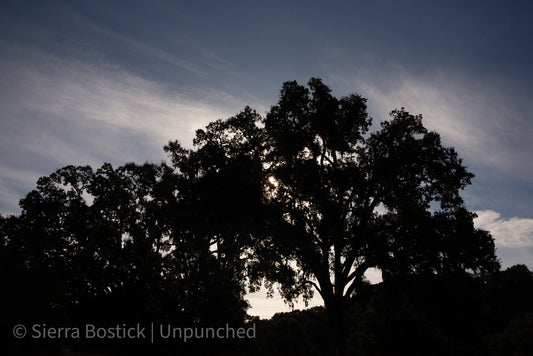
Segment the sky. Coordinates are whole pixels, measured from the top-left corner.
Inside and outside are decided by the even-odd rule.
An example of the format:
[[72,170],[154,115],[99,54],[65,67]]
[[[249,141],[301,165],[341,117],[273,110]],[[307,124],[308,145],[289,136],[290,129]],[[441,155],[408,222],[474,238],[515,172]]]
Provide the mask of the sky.
[[[118,166],[127,162],[158,162],[166,158],[162,146],[175,139],[190,147],[195,130],[214,120],[230,117],[248,104],[263,115],[277,101],[282,83],[293,79],[304,85],[312,77],[321,77],[337,97],[358,93],[368,99],[368,110],[376,126],[394,109],[404,107],[413,114],[422,114],[425,126],[440,133],[444,144],[455,147],[475,178],[463,194],[467,207],[478,214],[476,226],[489,230],[495,239],[498,255],[504,268],[521,262],[533,270],[533,144],[533,46],[532,1],[312,1],[54,1],[1,1],[0,10],[0,214],[19,214],[18,201],[35,186],[36,179],[69,164],[100,166],[106,161]],[[279,298],[266,299],[264,291],[247,297],[252,305],[248,313],[268,317],[277,311],[289,310]],[[378,282],[380,273],[373,271],[367,278]]]

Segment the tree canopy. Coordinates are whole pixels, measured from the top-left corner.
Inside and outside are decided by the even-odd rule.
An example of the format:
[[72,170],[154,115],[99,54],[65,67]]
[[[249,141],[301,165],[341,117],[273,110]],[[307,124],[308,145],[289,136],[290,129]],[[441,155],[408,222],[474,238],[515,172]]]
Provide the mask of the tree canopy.
[[320,79],[312,78],[306,87],[294,82],[285,82],[278,101],[263,118],[248,106],[239,114],[227,120],[219,120],[198,131],[195,142],[199,152],[206,151],[225,162],[256,162],[249,174],[257,174],[256,181],[263,189],[261,220],[266,222],[266,229],[254,243],[261,267],[260,274],[268,280],[280,282],[282,295],[289,300],[299,295],[310,297],[314,286],[324,300],[334,335],[342,334],[342,315],[344,307],[363,285],[365,272],[372,267],[381,269],[384,280],[396,275],[464,273],[482,274],[498,270],[499,265],[490,233],[474,228],[473,219],[475,215],[467,210],[459,193],[473,178],[454,149],[442,145],[439,134],[424,128],[421,115],[413,115],[402,109],[392,111],[390,119],[382,122],[379,129],[369,132],[372,123],[367,114],[366,100],[357,94],[337,99]]
[[222,323],[231,320],[242,323],[246,319],[244,294],[264,284],[271,290],[276,282],[283,297],[289,302],[302,295],[308,300],[316,290],[324,301],[335,354],[342,352],[346,335],[345,312],[366,286],[365,273],[369,268],[380,268],[384,281],[420,276],[487,275],[499,270],[493,239],[488,232],[476,228],[460,194],[473,177],[455,150],[442,144],[439,134],[424,127],[421,115],[412,115],[403,108],[392,111],[389,118],[376,127],[367,113],[366,99],[357,94],[336,98],[320,79],[312,78],[306,87],[293,81],[284,83],[278,101],[263,117],[250,107],[227,119],[215,121],[197,132],[191,149],[173,140],[164,147],[171,162],[139,165],[131,162],[115,169],[108,163],[95,171],[90,167],[67,166],[37,182],[37,188],[20,201],[23,214],[1,219],[2,251],[18,257],[22,270],[45,273],[53,285],[48,305],[61,305],[72,312],[81,304],[108,303],[110,311],[119,309],[116,299],[126,298],[141,318],[173,318],[183,323]]

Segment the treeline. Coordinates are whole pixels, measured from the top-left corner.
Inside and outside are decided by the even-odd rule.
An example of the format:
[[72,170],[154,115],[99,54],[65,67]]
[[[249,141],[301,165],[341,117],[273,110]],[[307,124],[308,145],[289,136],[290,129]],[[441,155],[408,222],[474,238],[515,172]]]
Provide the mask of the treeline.
[[[21,215],[0,217],[0,259],[2,336],[15,355],[52,347],[52,354],[62,347],[81,350],[103,347],[107,352],[131,354],[351,354],[452,354],[525,350],[520,334],[513,329],[530,322],[528,302],[519,302],[518,288],[531,297],[531,273],[521,266],[501,273],[491,234],[474,226],[474,214],[467,210],[460,193],[473,177],[453,148],[443,146],[438,133],[425,129],[421,117],[399,108],[374,131],[366,110],[366,99],[356,94],[336,99],[320,79],[312,78],[306,87],[294,82],[284,82],[278,103],[263,117],[248,107],[233,117],[213,122],[197,132],[191,150],[174,140],[164,147],[169,162],[137,164],[131,162],[116,168],[107,163],[96,169],[88,166],[67,166],[37,181],[37,186],[20,201]],[[52,327],[73,327],[93,324],[104,328],[119,325],[170,325],[177,328],[255,328],[254,339],[172,340],[153,343],[141,340],[69,338],[45,339],[22,335],[12,327],[46,324]],[[271,292],[275,285],[288,303],[300,296],[307,300],[317,292],[324,301],[324,309],[274,317],[271,321],[261,321],[248,317],[245,295],[263,285]],[[384,283],[370,287],[363,277],[368,268],[381,269]]]

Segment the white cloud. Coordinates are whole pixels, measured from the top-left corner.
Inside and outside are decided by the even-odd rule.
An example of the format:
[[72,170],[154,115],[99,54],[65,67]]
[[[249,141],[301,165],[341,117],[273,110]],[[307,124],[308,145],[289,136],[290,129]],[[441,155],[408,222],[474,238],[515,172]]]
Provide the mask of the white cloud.
[[15,90],[7,87],[2,103],[12,115],[17,115],[19,120],[31,120],[32,126],[43,116],[50,116],[67,119],[72,123],[88,121],[94,124],[105,123],[119,127],[147,132],[162,138],[181,137],[190,141],[195,129],[210,121],[234,113],[232,109],[238,107],[239,101],[223,93],[207,92],[203,100],[192,99],[183,93],[169,92],[162,84],[150,81],[117,69],[97,67],[87,63],[63,60],[35,51],[29,51],[25,56],[32,56],[32,62],[42,62],[39,66],[32,67],[30,63],[2,63],[3,70],[15,85]]
[[[191,145],[195,130],[214,120],[228,117],[241,110],[245,104],[225,93],[205,89],[195,92],[178,92],[156,82],[147,80],[109,65],[98,66],[83,62],[63,59],[35,49],[0,44],[7,54],[0,58],[0,101],[2,130],[0,134],[0,161],[2,168],[0,175],[0,185],[3,191],[0,204],[1,212],[13,211],[17,201],[5,202],[20,191],[13,186],[12,177],[22,174],[33,177],[47,175],[56,169],[68,164],[99,165],[105,161],[120,164],[130,161],[158,161],[164,158],[162,146],[170,140],[179,139],[186,147]],[[32,189],[31,185],[26,187],[26,192]]]
[[461,157],[465,157],[467,164],[473,162],[504,172],[512,171],[516,176],[529,177],[533,170],[533,162],[529,158],[533,153],[533,148],[530,144],[530,138],[533,134],[533,126],[528,122],[530,113],[533,108],[531,103],[521,97],[506,91],[505,86],[494,81],[482,83],[440,72],[424,76],[412,76],[403,68],[393,68],[377,74],[360,72],[354,75],[330,76],[335,84],[350,91],[356,90],[363,96],[368,98],[369,111],[377,122],[390,118],[388,114],[392,109],[404,107],[413,114],[422,114],[425,126],[441,134],[445,144],[456,147]]
[[533,247],[533,219],[527,218],[519,218],[515,217],[507,219],[501,217],[500,213],[490,210],[476,211],[478,217],[474,220],[477,227],[487,230],[493,235],[497,247]]

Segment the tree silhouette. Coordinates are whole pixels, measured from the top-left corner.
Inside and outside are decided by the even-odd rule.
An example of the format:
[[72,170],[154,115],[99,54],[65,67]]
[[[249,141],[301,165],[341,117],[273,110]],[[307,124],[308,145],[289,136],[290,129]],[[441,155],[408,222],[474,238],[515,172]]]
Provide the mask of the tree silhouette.
[[[425,129],[421,116],[412,115],[402,108],[391,112],[391,118],[373,130],[364,98],[356,94],[336,99],[320,79],[312,78],[306,87],[294,82],[284,82],[278,102],[263,117],[248,107],[233,117],[213,122],[196,134],[193,149],[186,149],[175,140],[164,147],[171,163],[137,165],[131,162],[115,169],[108,163],[99,168],[67,166],[38,180],[36,188],[20,201],[21,216],[0,217],[0,248],[2,281],[9,287],[2,304],[4,309],[12,305],[44,320],[54,318],[65,323],[91,320],[107,323],[120,322],[171,321],[180,325],[216,325],[244,323],[246,316],[245,290],[255,291],[263,282],[270,291],[277,282],[281,294],[290,304],[301,295],[308,301],[317,290],[324,302],[333,354],[343,354],[347,337],[353,335],[351,311],[369,305],[395,306],[387,297],[363,303],[359,300],[373,290],[363,278],[369,268],[381,269],[386,290],[415,277],[432,286],[433,277],[465,276],[478,278],[499,270],[491,234],[473,227],[474,214],[467,210],[459,193],[473,179],[454,149],[443,146],[438,133]],[[280,319],[274,323],[296,335],[305,335],[306,345],[295,345],[293,352],[324,349],[311,345],[316,331],[309,334],[300,327],[301,322],[311,325],[306,315],[295,319]],[[529,282],[529,271],[516,268],[499,276],[501,284],[518,276]],[[398,325],[418,316],[397,308]],[[5,310],[7,323],[21,322],[11,310]],[[510,327],[507,338],[523,339]],[[516,325],[531,322],[531,318],[516,319]],[[463,282],[465,291],[477,289]],[[520,307],[511,319],[520,317]],[[417,300],[407,293],[407,300]]]
[[[21,200],[22,215],[0,218],[2,269],[2,280],[6,288],[2,306],[5,328],[24,321],[32,323],[42,320],[55,325],[74,325],[88,322],[103,326],[130,323],[171,322],[177,325],[241,325],[245,319],[247,304],[243,299],[244,291],[240,241],[228,238],[226,243],[221,235],[211,236],[208,221],[220,212],[221,200],[204,180],[193,180],[165,165],[128,163],[116,169],[107,163],[95,171],[90,167],[68,166],[38,180],[36,188]],[[216,250],[212,247],[214,239],[218,242]],[[229,229],[225,236],[233,236]]]
[[481,274],[497,270],[499,265],[494,252],[494,242],[487,232],[475,228],[473,222],[474,215],[466,210],[459,191],[470,183],[472,177],[453,148],[442,146],[438,133],[429,131],[423,126],[421,116],[411,115],[403,109],[392,111],[391,120],[382,122],[379,130],[368,134],[371,123],[366,111],[366,100],[356,94],[337,99],[320,79],[312,78],[307,88],[294,82],[284,82],[278,103],[263,118],[250,108],[227,120],[219,120],[198,131],[196,142],[199,151],[208,150],[220,160],[227,162],[246,157],[249,162],[256,162],[253,179],[263,186],[263,219],[266,223],[266,229],[255,242],[258,275],[270,282],[279,282],[282,296],[289,301],[300,295],[310,298],[313,286],[324,300],[335,352],[342,353],[345,336],[344,314],[350,301],[364,285],[364,274],[371,266],[381,269],[384,280],[402,275],[455,273],[460,271]]
[[[247,265],[252,245],[252,233],[260,229],[254,218],[259,215],[253,212],[261,208],[261,188],[249,178],[257,176],[252,173],[254,169],[253,163],[238,154],[229,159],[219,153],[220,147],[206,145],[200,150],[186,150],[177,142],[171,142],[164,148],[170,157],[182,187],[181,196],[182,201],[177,212],[182,221],[174,229],[172,240],[179,241],[186,246],[194,245],[193,250],[198,252],[194,263],[200,262],[194,279],[203,292],[193,297],[197,302],[210,295],[211,300],[211,308],[201,302],[194,314],[204,314],[212,317],[219,315],[217,322],[225,323],[244,319],[247,304],[244,299]],[[187,256],[179,256],[177,261],[187,261]],[[175,253],[183,253],[183,249],[176,249]],[[202,139],[198,136],[196,142]]]

